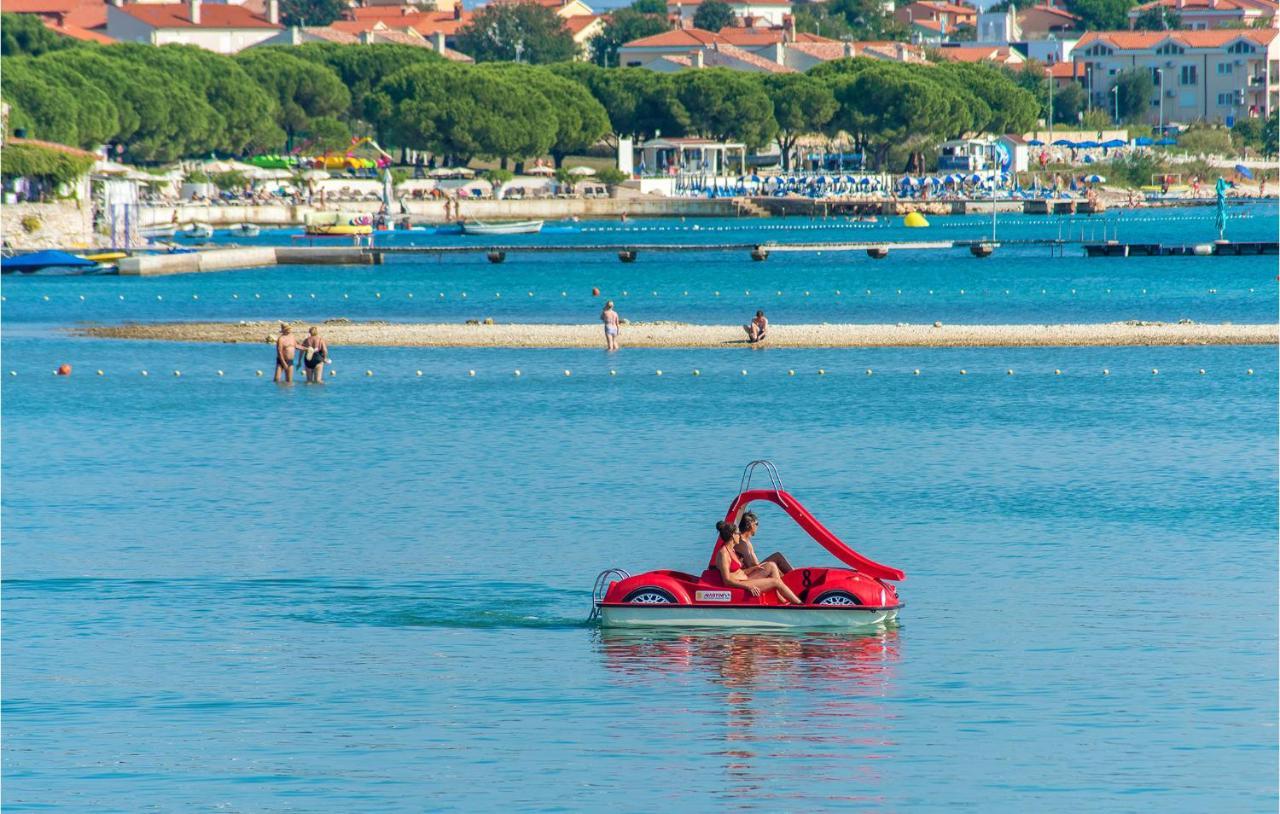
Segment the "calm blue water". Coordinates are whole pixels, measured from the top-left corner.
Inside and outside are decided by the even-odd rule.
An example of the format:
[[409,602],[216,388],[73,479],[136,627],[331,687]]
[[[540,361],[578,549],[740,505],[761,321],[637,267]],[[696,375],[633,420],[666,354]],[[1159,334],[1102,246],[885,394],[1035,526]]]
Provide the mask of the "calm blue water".
[[[422,317],[426,297],[392,298],[390,283],[517,292],[535,273],[546,284],[510,312],[554,320],[599,307],[582,289],[604,273],[712,292],[681,313],[711,322],[741,312],[724,294],[743,274],[797,278],[799,286],[852,273],[895,283],[893,265],[795,258],[762,264],[710,253],[701,264],[621,266],[571,254],[537,267],[452,260],[359,270],[298,268],[158,280],[37,277],[3,281],[4,785],[5,810],[138,811],[704,810],[716,806],[775,811],[1258,811],[1276,807],[1277,360],[1272,347],[667,351],[334,349],[338,379],[325,387],[276,387],[252,374],[271,362],[263,348],[69,339],[52,329],[79,319],[240,318],[281,315]],[[859,550],[907,571],[903,625],[882,635],[614,635],[585,625],[591,580],[601,568],[701,567],[744,463],[762,456],[778,462],[787,487]],[[1275,319],[1275,260],[1225,259],[1161,263],[963,257],[946,270],[902,261],[897,278],[926,310],[928,279],[949,280],[948,319],[984,321],[1005,295],[961,300],[959,281],[1003,277],[1030,308],[1040,279],[1058,284],[1039,309],[1054,321],[1116,308],[1098,290],[1126,291],[1132,318]],[[827,557],[779,511],[764,509],[760,546],[815,565]],[[383,292],[383,300],[338,312],[321,292]],[[855,314],[812,294],[794,314]],[[892,300],[872,295],[866,314],[892,320]],[[1075,307],[1062,289],[1093,281]],[[71,379],[48,374],[62,360],[77,365]],[[470,315],[470,305],[452,301],[438,313]],[[245,301],[257,287],[272,309]]]

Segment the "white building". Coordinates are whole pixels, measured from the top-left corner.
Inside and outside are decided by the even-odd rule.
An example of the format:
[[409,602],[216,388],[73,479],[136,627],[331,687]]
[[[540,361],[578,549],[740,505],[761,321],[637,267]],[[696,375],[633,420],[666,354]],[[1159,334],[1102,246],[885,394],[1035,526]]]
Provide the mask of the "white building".
[[203,3],[199,0],[190,0],[184,3],[135,3],[107,6],[107,36],[121,42],[135,42],[156,45],[174,44],[195,45],[221,54],[232,54],[275,36],[280,32],[278,0],[268,0],[266,15],[255,13],[245,6],[222,3]]
[[[792,4],[789,0],[726,0],[735,16],[749,25],[782,27],[791,14]],[[690,26],[702,0],[668,0],[667,5],[668,15],[677,18],[682,26]]]

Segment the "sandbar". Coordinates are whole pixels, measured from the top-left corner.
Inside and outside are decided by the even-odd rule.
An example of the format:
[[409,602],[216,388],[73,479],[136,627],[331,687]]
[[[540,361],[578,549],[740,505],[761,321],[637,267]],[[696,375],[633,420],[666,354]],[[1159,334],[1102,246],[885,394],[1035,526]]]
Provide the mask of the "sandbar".
[[[631,323],[622,326],[620,338],[623,347],[662,348],[738,348],[1003,347],[1227,345],[1274,345],[1280,342],[1280,328],[1275,324],[1253,324],[1128,321],[1096,324],[1015,324],[993,325],[945,324],[820,324],[774,325],[760,347],[749,344],[742,328],[735,325],[705,325],[670,322]],[[323,336],[332,344],[344,346],[502,348],[596,348],[605,344],[600,325],[562,324],[500,324],[356,322],[341,319],[294,325],[301,336],[310,324],[319,324]],[[279,322],[201,322],[193,323],[141,323],[77,326],[72,333],[100,338],[217,343],[273,343]]]

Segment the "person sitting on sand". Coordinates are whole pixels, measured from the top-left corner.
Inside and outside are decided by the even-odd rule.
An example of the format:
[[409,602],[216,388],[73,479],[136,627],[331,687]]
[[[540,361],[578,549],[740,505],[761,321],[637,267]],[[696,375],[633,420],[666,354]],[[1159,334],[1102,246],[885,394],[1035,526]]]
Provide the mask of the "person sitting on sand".
[[742,515],[738,525],[738,540],[734,552],[740,560],[749,575],[755,570],[774,566],[779,576],[788,573],[794,569],[784,555],[779,552],[775,552],[762,561],[758,559],[751,542],[752,537],[756,534],[759,525],[757,517],[754,512],[748,511]]
[[765,339],[768,328],[768,321],[764,314],[763,310],[757,310],[755,317],[744,328],[748,336],[749,343],[757,343]]
[[318,328],[313,326],[309,330],[309,335],[303,342],[301,346],[305,353],[304,364],[306,375],[306,381],[312,383],[323,383],[323,371],[327,356],[327,343],[319,334]]
[[293,383],[293,365],[297,346],[295,337],[291,333],[289,324],[281,323],[280,328],[280,334],[276,341],[276,357],[273,381],[279,382],[283,370],[286,383]]
[[763,591],[776,590],[781,604],[802,604],[801,600],[782,581],[777,564],[771,563],[758,565],[746,570],[733,552],[738,537],[734,525],[723,520],[715,524],[720,537],[713,551],[710,568],[717,569],[725,586],[743,588],[753,597],[759,597]]
[[618,339],[620,319],[618,314],[614,309],[614,304],[611,300],[606,302],[604,308],[601,313],[600,318],[604,325],[604,330],[606,341],[606,348],[609,352],[618,350]]

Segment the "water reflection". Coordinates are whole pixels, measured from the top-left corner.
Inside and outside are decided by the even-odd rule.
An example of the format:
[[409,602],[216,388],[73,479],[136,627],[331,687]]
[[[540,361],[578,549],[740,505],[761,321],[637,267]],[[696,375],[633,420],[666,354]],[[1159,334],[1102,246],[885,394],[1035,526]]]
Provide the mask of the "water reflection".
[[677,685],[685,692],[691,724],[708,747],[706,757],[718,759],[726,779],[723,794],[734,800],[743,796],[881,802],[880,760],[896,753],[898,745],[893,735],[898,716],[882,701],[893,693],[901,646],[899,631],[893,628],[867,635],[835,634],[641,632],[599,631],[598,647],[609,672],[635,693],[666,691]]

